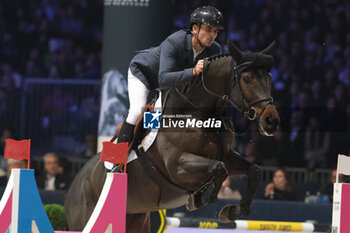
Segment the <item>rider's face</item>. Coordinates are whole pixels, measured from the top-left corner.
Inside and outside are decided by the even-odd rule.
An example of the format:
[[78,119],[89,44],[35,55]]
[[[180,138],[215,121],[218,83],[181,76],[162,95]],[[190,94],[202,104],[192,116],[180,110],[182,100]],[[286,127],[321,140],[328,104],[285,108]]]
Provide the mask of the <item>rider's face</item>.
[[219,29],[216,27],[205,24],[202,24],[200,28],[196,25],[193,26],[193,30],[194,34],[201,44],[205,47],[210,47],[214,41],[217,36]]

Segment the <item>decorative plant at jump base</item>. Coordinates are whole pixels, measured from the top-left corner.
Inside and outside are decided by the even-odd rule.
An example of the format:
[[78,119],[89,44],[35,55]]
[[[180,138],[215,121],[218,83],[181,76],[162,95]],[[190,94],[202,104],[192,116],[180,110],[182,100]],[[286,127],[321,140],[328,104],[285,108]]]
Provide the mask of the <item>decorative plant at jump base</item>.
[[54,230],[66,230],[66,224],[67,226],[66,220],[64,207],[62,205],[56,204],[48,204],[44,206],[44,208]]

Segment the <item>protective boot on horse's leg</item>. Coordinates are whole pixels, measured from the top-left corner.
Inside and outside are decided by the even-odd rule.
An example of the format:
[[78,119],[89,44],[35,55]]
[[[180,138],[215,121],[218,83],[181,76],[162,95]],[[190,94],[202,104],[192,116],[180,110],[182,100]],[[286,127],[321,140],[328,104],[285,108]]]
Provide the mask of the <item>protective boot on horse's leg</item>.
[[231,204],[224,206],[221,210],[219,214],[219,219],[224,222],[228,222],[236,220],[239,216],[246,216],[250,214],[251,204],[255,195],[257,187],[260,181],[262,174],[261,168],[257,165],[245,159],[236,151],[230,150],[229,154],[225,158],[225,163],[229,172],[229,176],[235,176],[244,174],[247,175],[247,186],[240,202],[239,206],[235,206]]
[[[187,209],[189,210],[193,210],[206,206],[211,203],[215,202],[217,199],[217,195],[221,187],[224,180],[226,179],[227,175],[227,171],[224,164],[222,162],[218,161],[210,168],[209,172],[213,174],[209,181],[206,182],[202,187],[197,190],[189,197],[189,201],[187,205]],[[190,202],[193,201],[193,204]]]
[[210,159],[190,153],[183,153],[179,159],[179,166],[176,168],[170,168],[169,174],[173,175],[171,180],[187,190],[192,190],[192,194],[191,194],[186,207],[190,210],[194,210],[207,205],[215,201],[218,193],[221,187],[222,183],[227,177],[227,171],[223,162],[215,160]]
[[256,192],[257,187],[260,181],[262,175],[262,171],[260,167],[256,164],[252,163],[250,167],[249,168],[247,176],[247,187],[243,196],[240,202],[242,216],[246,216],[250,214],[251,207],[250,209],[250,207]]

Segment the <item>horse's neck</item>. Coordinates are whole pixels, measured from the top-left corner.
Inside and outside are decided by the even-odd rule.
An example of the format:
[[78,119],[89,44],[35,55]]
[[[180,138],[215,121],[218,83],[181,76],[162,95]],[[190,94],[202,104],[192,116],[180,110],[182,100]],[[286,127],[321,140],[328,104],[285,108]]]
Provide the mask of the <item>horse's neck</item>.
[[[204,86],[202,82],[201,88],[205,93],[212,101],[209,106],[218,114],[222,113],[222,111],[226,111],[226,103],[222,97],[229,94],[229,87],[232,67],[231,69],[231,57],[226,55],[221,55],[216,58],[209,59],[209,62],[204,72]],[[207,103],[207,99],[203,97],[202,101],[205,105]]]
[[[165,109],[166,113],[189,113],[194,111],[198,112],[219,115],[226,113],[226,102],[222,101],[219,97],[213,95],[204,89],[202,81],[201,82],[202,77],[197,77],[197,79],[190,83],[176,88],[187,98],[182,97],[174,88],[171,88],[165,104],[166,108]],[[210,61],[206,69],[204,79],[205,85],[209,90],[221,95],[226,94],[228,82],[231,73],[230,68],[231,57],[221,57]],[[199,112],[196,107],[200,108]]]

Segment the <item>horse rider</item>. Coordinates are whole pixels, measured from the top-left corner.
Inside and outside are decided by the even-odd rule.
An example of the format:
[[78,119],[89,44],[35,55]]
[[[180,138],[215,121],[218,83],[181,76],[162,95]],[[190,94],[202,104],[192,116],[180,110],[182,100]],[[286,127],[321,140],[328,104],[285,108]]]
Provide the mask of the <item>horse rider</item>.
[[131,142],[133,138],[133,134],[136,122],[139,116],[142,112],[142,108],[146,105],[147,97],[150,90],[163,89],[189,82],[195,79],[203,71],[204,58],[219,54],[221,53],[221,47],[218,43],[214,41],[218,34],[219,30],[223,29],[223,16],[219,10],[211,6],[203,6],[194,10],[190,19],[190,26],[191,30],[186,29],[180,30],[172,34],[162,42],[159,46],[140,51],[131,61],[128,72],[128,90],[130,106],[128,115],[121,128],[117,142]]

